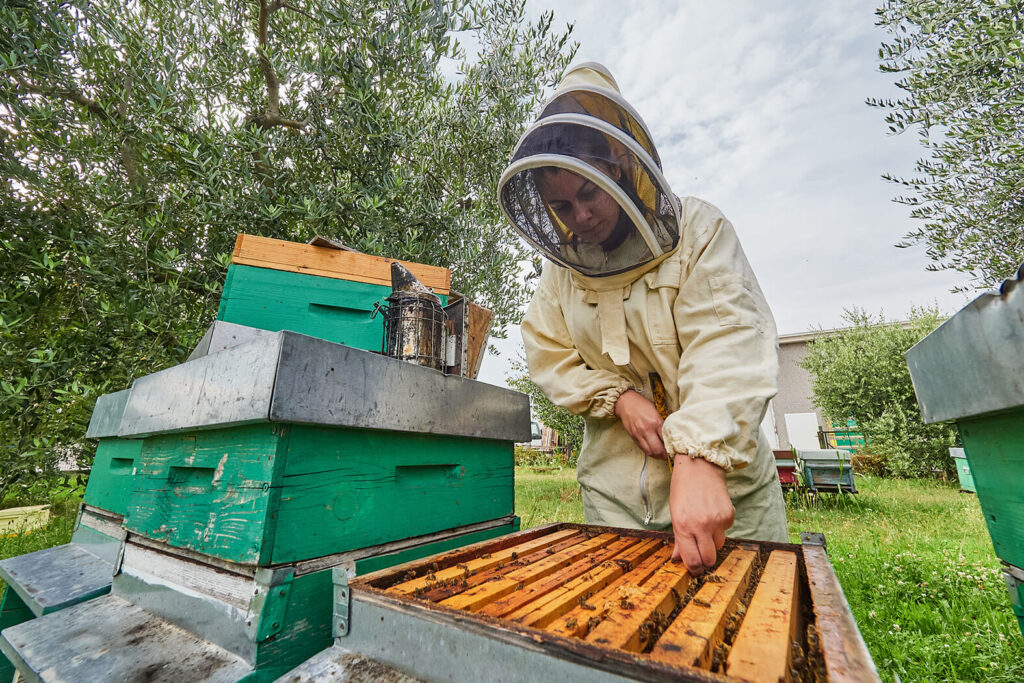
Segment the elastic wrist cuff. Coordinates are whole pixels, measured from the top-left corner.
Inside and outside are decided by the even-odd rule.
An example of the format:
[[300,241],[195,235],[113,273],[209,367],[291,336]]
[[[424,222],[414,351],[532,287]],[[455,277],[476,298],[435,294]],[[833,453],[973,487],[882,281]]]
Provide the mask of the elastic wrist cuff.
[[598,418],[610,418],[615,417],[615,406],[620,396],[627,391],[635,387],[629,382],[625,380],[613,386],[598,393],[594,400],[591,415]]
[[720,467],[727,472],[733,471],[732,459],[719,448],[711,447],[677,440],[666,444],[666,449],[671,457],[675,458],[678,455],[685,455],[690,457],[691,459],[700,458]]

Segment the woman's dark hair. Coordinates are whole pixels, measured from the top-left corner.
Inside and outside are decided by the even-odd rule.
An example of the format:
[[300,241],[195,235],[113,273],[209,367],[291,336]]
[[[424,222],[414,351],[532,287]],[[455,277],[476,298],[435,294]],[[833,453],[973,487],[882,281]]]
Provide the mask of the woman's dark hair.
[[618,165],[618,160],[613,158],[610,145],[605,135],[596,129],[577,124],[558,123],[539,128],[531,133],[514,155],[513,161],[526,157],[541,154],[553,154],[576,157],[588,161],[598,161]]

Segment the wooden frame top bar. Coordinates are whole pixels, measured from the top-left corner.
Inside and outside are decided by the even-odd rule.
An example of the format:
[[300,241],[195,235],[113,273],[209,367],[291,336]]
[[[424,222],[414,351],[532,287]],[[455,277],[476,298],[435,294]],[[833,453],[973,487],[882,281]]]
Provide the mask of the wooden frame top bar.
[[[676,680],[706,683],[803,680],[809,675],[830,683],[879,680],[823,549],[818,546],[727,539],[713,570],[703,577],[691,577],[682,564],[670,562],[673,539],[670,532],[652,532],[573,524],[553,524],[481,543],[359,577],[350,583],[352,599],[399,611],[435,627],[447,625],[454,643],[464,632],[485,633],[513,648],[524,648],[638,680]],[[364,625],[368,641],[374,641],[378,618]]]
[[450,292],[451,275],[448,269],[440,267],[375,256],[358,252],[293,242],[241,233],[237,236],[231,263],[237,264],[387,286],[391,286],[390,263],[397,261],[406,267],[426,286],[432,289],[435,294],[447,296]]

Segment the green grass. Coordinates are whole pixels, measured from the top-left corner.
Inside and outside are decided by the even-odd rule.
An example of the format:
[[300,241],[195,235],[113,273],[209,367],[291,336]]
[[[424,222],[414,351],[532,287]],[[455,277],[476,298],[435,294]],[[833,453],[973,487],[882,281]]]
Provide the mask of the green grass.
[[539,472],[529,467],[517,467],[515,475],[515,502],[516,514],[520,516],[522,529],[526,529],[553,522],[567,522],[584,523],[582,502],[578,485],[575,478],[575,470],[570,468],[555,469]]
[[[1010,608],[1008,596],[975,495],[960,494],[952,485],[920,481],[900,481],[858,477],[859,495],[811,499],[793,493],[786,499],[791,540],[798,543],[800,530],[825,533],[831,562],[883,680],[922,681],[1024,681],[1024,641]],[[572,468],[537,472],[525,466],[516,469],[516,508],[524,529],[552,522],[583,522],[582,504]],[[54,502],[51,521],[46,527],[18,536],[0,537],[0,559],[67,542],[72,532],[79,497],[71,496]]]
[[[860,493],[854,496],[825,495],[814,499],[791,493],[786,500],[791,542],[798,542],[801,530],[825,533],[829,557],[883,681],[923,681],[1024,681],[1024,644],[975,495],[959,493],[953,485],[924,481],[857,477]],[[573,469],[542,473],[516,468],[516,507],[524,528],[557,521],[580,522],[584,516]]]

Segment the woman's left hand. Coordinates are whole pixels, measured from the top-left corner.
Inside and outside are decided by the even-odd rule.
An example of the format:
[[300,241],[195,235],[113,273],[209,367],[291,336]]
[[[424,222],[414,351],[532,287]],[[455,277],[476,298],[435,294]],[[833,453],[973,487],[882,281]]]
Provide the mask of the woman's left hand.
[[733,524],[735,511],[725,485],[725,470],[701,458],[693,458],[683,455],[676,458],[670,487],[670,507],[675,543],[672,560],[683,560],[692,576],[698,576],[715,565],[718,550],[724,545],[725,533]]

